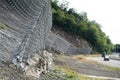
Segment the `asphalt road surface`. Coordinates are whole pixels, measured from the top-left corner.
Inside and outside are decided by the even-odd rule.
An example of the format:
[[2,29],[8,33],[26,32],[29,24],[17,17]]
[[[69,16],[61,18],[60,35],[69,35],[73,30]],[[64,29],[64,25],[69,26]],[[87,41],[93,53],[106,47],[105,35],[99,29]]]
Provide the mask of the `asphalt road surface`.
[[[119,71],[113,71],[109,69],[107,69],[103,66],[98,64],[94,64],[86,62],[83,62],[79,60],[74,59],[71,57],[57,56],[56,58],[55,56],[54,62],[55,64],[63,67],[67,67],[66,68],[74,70],[81,74],[83,74],[95,76],[109,77],[110,78],[107,80],[119,80],[120,78],[120,73]],[[116,66],[119,66],[120,64],[119,62],[115,63],[117,62],[113,60],[107,61],[103,61],[103,59],[99,57],[95,57],[95,58],[92,57],[92,60],[99,61],[103,63],[108,64],[108,63],[113,65],[116,64]],[[111,78],[119,78],[119,79],[110,79]],[[91,57],[89,58],[90,60],[91,58]]]
[[100,57],[89,57],[88,59],[96,61],[102,64],[114,67],[120,68],[120,61],[116,60],[109,59],[111,60],[107,61],[104,61],[104,58]]

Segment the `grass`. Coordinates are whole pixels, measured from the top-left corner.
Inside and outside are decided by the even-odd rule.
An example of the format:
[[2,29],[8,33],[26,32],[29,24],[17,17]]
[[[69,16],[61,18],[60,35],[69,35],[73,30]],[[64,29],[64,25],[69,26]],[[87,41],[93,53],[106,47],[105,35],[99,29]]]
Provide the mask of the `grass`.
[[113,67],[111,66],[105,65],[96,61],[90,60],[86,58],[89,57],[99,57],[101,55],[77,55],[79,56],[75,56],[72,58],[79,60],[83,62],[94,64],[102,66],[106,69],[109,70],[113,71],[120,72],[120,68]]
[[77,56],[73,56],[73,58],[77,60],[82,62],[94,64],[99,64],[95,61],[87,59],[89,57],[96,57],[97,56],[98,57],[100,55],[79,55]]
[[110,66],[101,64],[99,62],[99,65],[101,65],[106,69],[113,71],[120,72],[120,68]]
[[[85,75],[79,73],[73,70],[62,67],[55,66],[54,68],[54,70],[55,68],[54,73],[58,75],[56,76],[60,76],[58,77],[62,80],[102,80],[104,79],[92,78],[88,77]],[[48,73],[50,74],[55,76],[54,74]],[[59,73],[60,74],[58,74],[58,73]],[[57,80],[57,79],[56,78],[56,80]]]
[[8,27],[4,24],[0,22],[0,29],[7,30]]

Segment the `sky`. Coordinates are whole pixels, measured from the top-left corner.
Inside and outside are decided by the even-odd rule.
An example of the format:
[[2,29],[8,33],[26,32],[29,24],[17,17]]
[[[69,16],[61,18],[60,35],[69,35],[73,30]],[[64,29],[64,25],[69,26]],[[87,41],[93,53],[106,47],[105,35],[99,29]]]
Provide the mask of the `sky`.
[[78,13],[85,12],[87,12],[88,19],[92,21],[93,20],[94,20],[102,26],[101,28],[103,32],[105,32],[108,37],[109,35],[109,37],[111,40],[113,44],[120,44],[120,31],[119,26],[120,28],[120,0],[57,0],[60,2],[66,1],[70,3],[69,4],[68,7],[70,8],[74,8]]

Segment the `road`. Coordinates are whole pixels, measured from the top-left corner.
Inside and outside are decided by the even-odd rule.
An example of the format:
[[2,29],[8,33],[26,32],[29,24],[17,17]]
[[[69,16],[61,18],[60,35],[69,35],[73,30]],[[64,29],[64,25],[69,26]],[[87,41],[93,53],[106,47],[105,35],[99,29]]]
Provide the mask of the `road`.
[[96,61],[102,64],[114,67],[120,68],[120,61],[116,60],[109,59],[111,60],[109,61],[103,61],[105,60],[101,57],[88,57],[88,59]]
[[[54,60],[55,65],[60,65],[58,66],[66,67],[66,68],[74,70],[79,73],[88,75],[97,76],[97,77],[100,76],[105,77],[109,77],[109,78],[109,80],[111,80],[110,78],[119,78],[118,80],[119,80],[120,78],[120,73],[119,71],[113,71],[104,67],[103,65],[96,64],[92,63],[92,62],[93,61],[92,60],[88,60],[92,58],[90,58],[84,62],[85,61],[78,60],[72,57],[57,56],[56,56]],[[96,60],[104,62],[103,59],[98,57],[99,58],[93,58],[92,59],[98,61]],[[88,63],[87,61],[92,61]],[[117,80],[117,79],[112,79],[113,80]],[[108,60],[107,62],[109,62]]]

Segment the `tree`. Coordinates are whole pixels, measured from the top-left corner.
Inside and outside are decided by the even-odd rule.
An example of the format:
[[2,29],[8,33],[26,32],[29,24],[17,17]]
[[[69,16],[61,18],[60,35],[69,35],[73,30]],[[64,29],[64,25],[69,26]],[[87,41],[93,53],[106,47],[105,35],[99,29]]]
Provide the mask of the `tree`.
[[74,35],[76,35],[83,38],[89,42],[92,46],[94,50],[95,51],[100,52],[100,53],[105,50],[108,54],[110,52],[113,47],[113,45],[111,41],[101,29],[101,25],[99,24],[95,21],[90,21],[87,16],[87,14],[88,13],[84,12],[78,14],[75,10],[76,9],[72,8],[68,9],[68,3],[64,3],[60,5],[60,8],[57,3],[58,2],[52,2],[53,19],[53,25],[57,25],[55,26],[59,27],[68,33]]

